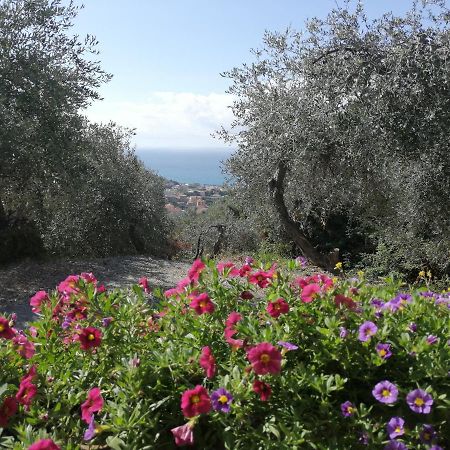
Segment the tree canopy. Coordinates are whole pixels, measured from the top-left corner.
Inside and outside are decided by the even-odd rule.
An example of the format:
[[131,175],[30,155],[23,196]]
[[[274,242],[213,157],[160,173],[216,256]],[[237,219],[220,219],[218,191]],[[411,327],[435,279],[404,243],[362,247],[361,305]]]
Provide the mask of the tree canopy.
[[93,101],[99,99],[98,87],[112,77],[101,68],[96,58],[96,40],[92,35],[81,38],[71,33],[72,22],[80,9],[73,2],[65,3],[59,0],[0,0],[0,226],[4,245],[16,233],[6,215],[19,217],[34,225],[46,250],[51,253],[92,254],[138,251],[153,251],[164,242],[167,225],[164,213],[163,188],[162,180],[151,172],[147,171],[136,157],[130,145],[131,130],[125,130],[112,123],[100,125],[90,123],[83,115],[83,109]]
[[244,208],[260,208],[272,229],[283,228],[286,238],[295,241],[301,251],[324,267],[332,267],[336,254],[327,252],[338,246],[342,256],[355,260],[366,254],[378,255],[387,269],[411,270],[426,265],[440,271],[448,269],[450,234],[449,230],[450,162],[448,151],[450,140],[450,14],[443,1],[414,3],[410,11],[402,18],[389,13],[376,20],[367,19],[362,4],[348,1],[342,8],[335,9],[323,20],[315,19],[308,21],[304,31],[266,32],[262,49],[253,51],[254,61],[225,73],[232,81],[229,91],[236,99],[232,108],[236,119],[232,128],[218,133],[222,138],[237,145],[238,149],[227,162],[227,170],[236,180],[236,191],[242,195]]

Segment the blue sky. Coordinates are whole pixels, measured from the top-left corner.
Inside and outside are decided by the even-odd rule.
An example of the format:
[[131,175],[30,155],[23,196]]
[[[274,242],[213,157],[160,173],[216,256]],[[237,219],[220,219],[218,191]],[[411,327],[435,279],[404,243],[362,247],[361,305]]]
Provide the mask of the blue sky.
[[[220,77],[220,73],[251,60],[249,49],[260,47],[264,30],[282,30],[289,26],[301,30],[306,19],[315,16],[324,17],[330,9],[343,2],[339,0],[92,0],[84,0],[85,7],[75,20],[73,32],[81,35],[94,34],[99,41],[100,59],[103,68],[115,76],[101,91],[104,100],[91,106],[86,114],[93,120],[105,122],[112,120],[126,126],[136,128],[135,143],[138,149],[157,148],[215,148],[225,146],[221,142],[211,138],[209,134],[223,124],[228,125],[232,118],[228,106],[232,100],[225,92],[229,84],[228,80]],[[365,0],[368,15],[374,17],[391,10],[401,14],[411,6],[412,0]]]

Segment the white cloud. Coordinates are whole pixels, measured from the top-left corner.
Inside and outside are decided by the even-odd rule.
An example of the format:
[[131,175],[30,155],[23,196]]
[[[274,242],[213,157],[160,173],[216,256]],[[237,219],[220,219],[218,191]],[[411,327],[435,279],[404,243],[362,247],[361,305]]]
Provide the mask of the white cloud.
[[153,92],[141,101],[111,101],[105,100],[95,103],[85,112],[91,121],[107,123],[112,120],[120,125],[136,129],[135,142],[138,148],[212,148],[227,147],[222,141],[211,137],[211,134],[222,126],[228,127],[234,117],[229,106],[233,100],[231,95],[212,93],[205,95],[186,92],[181,93],[171,92]]

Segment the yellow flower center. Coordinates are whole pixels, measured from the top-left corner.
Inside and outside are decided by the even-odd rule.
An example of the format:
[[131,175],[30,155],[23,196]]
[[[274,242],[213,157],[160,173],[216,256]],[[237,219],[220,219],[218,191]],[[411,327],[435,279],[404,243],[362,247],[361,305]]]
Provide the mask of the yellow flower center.
[[381,349],[379,352],[380,356],[385,356],[387,353],[385,349]]
[[227,403],[228,401],[228,400],[227,396],[223,395],[221,395],[218,400],[220,402],[223,404]]
[[200,402],[200,397],[197,395],[193,395],[191,398],[191,403],[196,404]]
[[388,389],[384,389],[382,392],[382,396],[384,397],[388,397],[392,394],[391,393]]
[[5,328],[3,324],[0,324],[0,332],[2,332],[6,329]]
[[91,341],[95,339],[95,338],[94,334],[90,333],[88,336],[88,340]]
[[401,431],[402,431],[400,427],[399,426],[395,428],[395,432],[397,433],[401,433]]
[[347,407],[347,412],[348,414],[352,414],[354,412],[354,408],[350,406]]
[[275,308],[276,310],[280,310],[280,305],[279,304],[275,304]]
[[267,363],[270,361],[270,356],[267,354],[263,354],[260,356],[260,360],[261,362],[266,364]]
[[424,400],[421,398],[419,397],[414,400],[415,405],[420,406],[422,406],[424,404]]
[[427,432],[425,432],[424,434],[423,432],[423,437],[425,441],[427,441],[431,440],[431,434]]
[[201,301],[199,304],[201,308],[205,308],[206,306],[206,302],[205,301]]

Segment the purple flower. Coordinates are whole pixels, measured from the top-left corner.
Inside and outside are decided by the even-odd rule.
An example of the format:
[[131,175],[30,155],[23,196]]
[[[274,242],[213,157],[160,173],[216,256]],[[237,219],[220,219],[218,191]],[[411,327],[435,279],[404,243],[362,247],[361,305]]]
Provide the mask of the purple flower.
[[211,397],[212,405],[214,410],[223,412],[228,413],[230,412],[230,406],[233,400],[232,396],[225,388],[220,388],[212,393],[211,392]]
[[435,445],[434,445],[428,450],[444,450],[441,446]]
[[392,417],[388,423],[386,428],[390,439],[393,439],[404,434],[405,432],[404,428],[404,424],[405,422],[403,418],[399,417]]
[[384,450],[408,450],[407,446],[403,443],[399,441],[393,440],[391,440],[384,448]]
[[372,322],[370,321],[365,321],[359,328],[359,335],[358,337],[360,341],[365,342],[369,340],[377,331],[378,329],[376,325]]
[[380,343],[376,345],[376,350],[379,356],[383,359],[387,359],[391,357],[392,355],[392,353],[390,349],[390,344],[386,344]]
[[308,259],[302,256],[298,256],[295,260],[298,265],[303,268],[307,266],[308,264]]
[[444,307],[447,306],[450,310],[450,300],[448,297],[442,296],[438,296],[435,301],[435,305],[438,306],[443,305]]
[[247,256],[244,261],[245,261],[246,266],[247,265],[251,265],[254,261],[254,259],[252,257],[248,256]]
[[288,350],[296,350],[299,348],[296,345],[289,342],[281,341],[276,342],[281,346],[287,349]]
[[411,302],[412,296],[409,294],[403,293],[399,293],[395,298],[400,304],[404,304],[409,303]]
[[102,319],[102,325],[105,329],[106,328],[110,325],[113,320],[113,318],[111,317],[107,317]]
[[433,400],[430,394],[425,391],[421,389],[416,389],[407,394],[406,400],[412,411],[417,413],[426,414],[430,413],[431,409],[431,405],[433,404]]
[[360,432],[359,435],[358,442],[362,445],[368,445],[369,443],[369,436],[367,432]]
[[381,309],[385,304],[383,300],[377,298],[373,298],[372,300],[371,298],[370,304],[376,308],[377,309]]
[[417,333],[417,324],[413,322],[411,323],[410,323],[408,327],[410,331],[415,333],[416,331]]
[[88,429],[85,431],[83,439],[86,441],[88,441],[94,438],[96,434],[95,424],[94,420],[94,416],[92,416]]
[[341,327],[339,328],[340,332],[339,334],[340,338],[344,338],[348,336],[349,332],[345,327]]
[[437,435],[433,426],[432,425],[424,424],[422,430],[420,434],[420,439],[423,443],[427,444],[431,444],[433,440],[434,439],[435,439]]
[[349,401],[346,401],[340,405],[342,414],[345,417],[349,417],[353,415],[355,413],[356,409],[354,405]]
[[372,392],[373,396],[382,403],[388,404],[393,403],[397,400],[398,394],[398,390],[396,386],[392,383],[386,380],[385,380],[376,384]]
[[430,336],[427,336],[426,340],[427,344],[431,345],[436,343],[437,341],[438,343],[438,337],[433,335],[428,335]]
[[436,296],[436,293],[435,293],[431,291],[427,291],[423,292],[419,292],[421,293],[419,295],[426,298],[431,298]]
[[69,328],[72,321],[69,317],[65,317],[64,320],[61,325],[61,328],[65,330],[65,329]]

